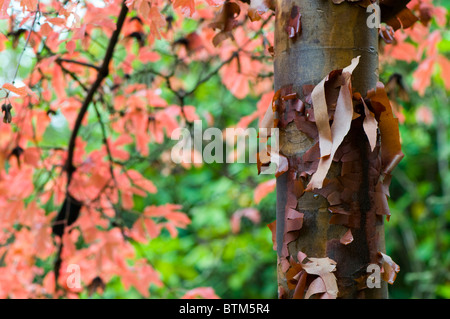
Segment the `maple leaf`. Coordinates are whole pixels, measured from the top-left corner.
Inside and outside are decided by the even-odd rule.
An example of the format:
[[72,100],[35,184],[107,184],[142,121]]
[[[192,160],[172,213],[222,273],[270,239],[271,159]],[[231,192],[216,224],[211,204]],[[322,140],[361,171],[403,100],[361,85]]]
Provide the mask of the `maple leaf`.
[[11,0],[0,0],[0,19],[4,19],[9,17],[7,10],[10,4]]
[[443,78],[446,89],[446,90],[450,90],[450,62],[447,58],[443,56],[439,56],[438,58],[438,62],[440,65],[442,71],[441,74],[442,78]]
[[173,3],[173,7],[176,8],[180,8],[182,13],[186,16],[192,16],[195,11],[195,0],[175,0]]
[[28,96],[27,95],[31,92],[32,92],[26,85],[19,87],[9,83],[4,83],[6,84],[3,84],[2,88],[18,95],[22,97]]
[[229,91],[236,97],[240,99],[244,98],[248,95],[250,88],[248,80],[249,80],[249,77],[245,75],[243,71],[239,71],[241,63],[237,59],[233,59],[231,62],[221,69],[222,77],[222,81]]

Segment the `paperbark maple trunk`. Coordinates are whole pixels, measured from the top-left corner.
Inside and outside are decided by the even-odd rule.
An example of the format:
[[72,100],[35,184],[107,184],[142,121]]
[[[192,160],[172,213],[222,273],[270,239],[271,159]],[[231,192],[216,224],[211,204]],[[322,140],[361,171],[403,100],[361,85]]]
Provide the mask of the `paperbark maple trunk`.
[[[375,88],[378,80],[378,30],[369,28],[366,22],[369,15],[364,8],[345,2],[336,6],[331,0],[276,0],[275,58],[274,62],[275,92],[286,85],[293,85],[293,91],[303,98],[303,85],[316,85],[333,70],[341,69],[349,65],[352,59],[360,55],[360,62],[353,74],[352,87],[364,96],[369,90]],[[329,224],[331,215],[328,209],[329,204],[326,198],[311,192],[306,192],[298,200],[298,210],[304,214],[303,223],[298,239],[288,244],[289,256],[295,256],[300,251],[311,257],[319,258],[328,257],[337,262],[336,274],[339,291],[338,298],[387,298],[387,286],[383,281],[381,288],[377,288],[360,290],[355,279],[362,277],[371,261],[371,254],[366,234],[367,228],[365,224],[353,231],[354,241],[349,245],[340,244],[339,240],[347,230],[345,226]],[[280,131],[280,149],[282,154],[290,158],[300,157],[313,146],[311,140],[292,123]],[[284,174],[277,178],[277,250],[280,259],[285,231],[285,210],[287,195],[288,174]],[[302,31],[295,39],[289,38],[286,28],[293,6],[297,6],[301,14]],[[364,194],[366,187],[361,184],[361,191],[355,195],[355,199],[361,207],[361,219],[363,224],[367,211],[364,202],[368,200],[368,194]],[[286,274],[279,265],[278,282],[287,297],[292,298],[294,291],[288,288]],[[372,231],[378,233],[376,245],[379,251],[384,251],[384,225],[378,222]],[[329,173],[335,176],[340,173],[340,166],[334,162]],[[365,166],[363,154],[361,156],[361,167]]]

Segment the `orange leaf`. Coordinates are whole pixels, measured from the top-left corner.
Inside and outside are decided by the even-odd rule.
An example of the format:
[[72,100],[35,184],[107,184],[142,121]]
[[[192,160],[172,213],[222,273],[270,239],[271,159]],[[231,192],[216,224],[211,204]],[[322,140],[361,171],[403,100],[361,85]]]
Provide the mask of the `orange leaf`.
[[5,83],[2,88],[10,91],[22,97],[23,97],[27,96],[29,92],[29,88],[27,86],[17,87],[12,84],[8,83]]
[[200,287],[188,291],[180,298],[183,299],[220,299],[215,293],[213,288],[209,287]]
[[192,15],[195,11],[195,1],[193,0],[175,0],[173,3],[173,8],[177,8],[179,7],[181,8],[181,12],[186,16],[192,16]]
[[266,182],[264,182],[258,185],[254,191],[254,200],[257,205],[264,197],[265,197],[270,193],[274,191],[276,187],[276,179],[273,179]]
[[65,25],[66,21],[66,20],[62,18],[57,18],[58,17],[54,18],[51,18],[47,19],[47,21],[55,25]]
[[431,82],[431,76],[432,76],[435,63],[436,59],[435,57],[430,57],[421,62],[419,66],[415,72],[413,74],[414,81],[412,87],[413,85],[413,89],[417,91],[422,97],[425,93],[426,88],[430,86]]
[[439,56],[438,58],[438,62],[441,68],[442,72],[441,71],[441,76],[444,82],[446,90],[450,90],[450,62],[447,58],[443,56]]
[[353,236],[351,230],[352,229],[348,229],[348,231],[341,237],[340,242],[341,244],[346,245],[350,244],[353,240]]

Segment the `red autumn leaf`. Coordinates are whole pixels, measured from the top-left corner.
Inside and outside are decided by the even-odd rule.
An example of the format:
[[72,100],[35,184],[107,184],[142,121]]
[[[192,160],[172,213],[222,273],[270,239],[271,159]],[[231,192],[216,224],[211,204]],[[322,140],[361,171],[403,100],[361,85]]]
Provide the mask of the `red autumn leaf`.
[[248,95],[250,88],[248,81],[249,77],[241,72],[240,71],[239,63],[237,59],[233,59],[230,63],[223,67],[221,71],[222,75],[222,81],[229,91],[236,97],[240,99],[244,98]]
[[276,187],[276,179],[272,179],[272,180],[267,181],[260,184],[255,188],[254,193],[254,202],[257,204],[270,193],[274,191]]
[[450,90],[450,61],[445,57],[441,55],[438,58],[438,62],[441,68],[441,76],[444,82],[446,90]]
[[58,26],[64,25],[66,24],[66,20],[65,19],[56,17],[57,18],[47,18],[47,21],[55,25],[60,25]]
[[199,287],[188,291],[180,298],[183,299],[220,299],[220,297],[216,295],[213,288],[209,287]]
[[414,80],[413,85],[413,89],[415,89],[422,97],[425,93],[425,91],[430,85],[431,81],[431,77],[433,73],[434,67],[436,61],[435,57],[431,57],[424,60],[424,61],[420,63],[418,68],[417,69],[413,74]]
[[73,54],[74,53],[76,49],[76,45],[75,41],[72,40],[72,41],[67,42],[66,47],[66,48],[70,54]]
[[140,61],[144,63],[155,62],[159,60],[160,58],[159,54],[150,49],[146,47],[144,47],[139,50],[139,54],[138,56]]
[[41,25],[40,33],[44,36],[48,36],[53,32],[53,28],[47,23],[45,23]]
[[4,83],[6,84],[3,84],[2,88],[14,93],[22,97],[24,97],[28,95],[31,90],[26,86],[16,87],[15,85],[8,83]]
[[417,53],[417,49],[413,44],[406,42],[400,42],[395,45],[391,46],[386,46],[385,53],[386,51],[388,55],[397,60],[402,60],[407,62],[411,62],[415,60],[416,58]]
[[195,11],[195,0],[174,0],[173,5],[174,8],[180,8],[182,13],[186,16],[192,16]]

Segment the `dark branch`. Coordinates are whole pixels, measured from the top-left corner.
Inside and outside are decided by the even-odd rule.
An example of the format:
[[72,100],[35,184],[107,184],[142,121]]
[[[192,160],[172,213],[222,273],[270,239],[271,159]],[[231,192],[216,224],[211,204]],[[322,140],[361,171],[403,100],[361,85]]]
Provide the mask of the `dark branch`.
[[74,171],[73,160],[76,138],[81,127],[82,121],[95,94],[103,81],[109,74],[109,65],[113,56],[114,50],[119,38],[120,33],[124,23],[126,16],[128,12],[128,8],[124,1],[117,21],[117,27],[112,36],[105,54],[102,65],[98,70],[98,74],[96,79],[89,90],[78,115],[69,141],[67,162],[65,168],[67,172],[68,176],[67,186],[70,185],[71,178]]
[[[65,211],[65,215],[63,221],[62,235],[64,232],[64,227],[69,219],[71,211],[70,207],[73,205],[74,199],[69,193],[69,187],[72,175],[75,170],[73,162],[76,138],[81,127],[82,121],[97,91],[100,87],[103,81],[109,75],[109,65],[112,59],[115,48],[118,42],[120,33],[126,18],[128,12],[128,8],[124,0],[116,24],[117,26],[111,37],[101,66],[98,70],[97,78],[90,88],[79,112],[70,138],[68,149],[68,155],[65,167],[68,176],[66,190],[66,197],[65,201],[68,201],[66,209],[62,208],[61,212]],[[61,241],[55,261],[54,266],[55,281],[59,289],[58,280],[62,260],[61,259],[61,254],[63,249],[63,245]]]
[[85,62],[73,60],[63,58],[59,58],[59,56],[56,60],[57,63],[61,62],[75,64],[92,68],[98,71],[101,69],[98,66]]

